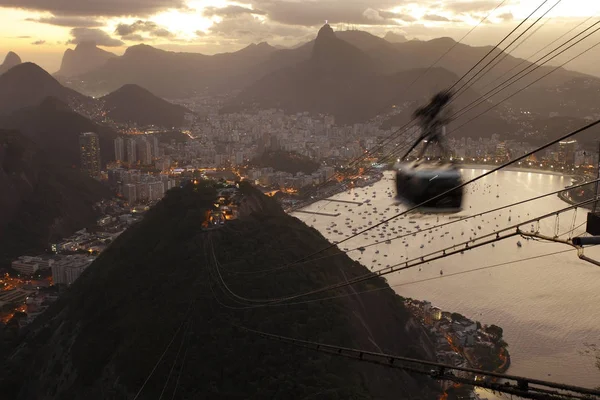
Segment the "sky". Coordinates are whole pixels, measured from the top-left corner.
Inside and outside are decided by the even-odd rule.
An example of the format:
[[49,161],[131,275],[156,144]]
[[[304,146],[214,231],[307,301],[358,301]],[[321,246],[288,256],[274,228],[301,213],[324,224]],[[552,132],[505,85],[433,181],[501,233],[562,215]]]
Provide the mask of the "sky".
[[[128,46],[144,43],[166,50],[197,52],[208,54],[236,51],[252,43],[267,42],[272,45],[290,47],[313,39],[319,28],[327,21],[335,30],[358,29],[380,36],[390,31],[412,39],[426,40],[447,36],[458,40],[489,13],[488,18],[462,42],[471,45],[494,45],[539,6],[544,0],[419,0],[246,0],[239,2],[224,0],[0,0],[0,60],[7,51],[14,51],[25,61],[35,62],[50,72],[58,71],[64,51],[83,41],[94,41],[103,48],[116,54],[122,54]],[[530,19],[534,20],[547,11],[536,27],[541,26],[528,40],[513,51],[516,56],[527,57],[589,17],[600,17],[600,0],[547,0]],[[595,74],[598,67],[591,56],[587,56],[570,65],[572,69]],[[582,44],[581,50],[599,40],[595,35]],[[596,22],[599,18],[592,18],[578,29],[575,33]]]

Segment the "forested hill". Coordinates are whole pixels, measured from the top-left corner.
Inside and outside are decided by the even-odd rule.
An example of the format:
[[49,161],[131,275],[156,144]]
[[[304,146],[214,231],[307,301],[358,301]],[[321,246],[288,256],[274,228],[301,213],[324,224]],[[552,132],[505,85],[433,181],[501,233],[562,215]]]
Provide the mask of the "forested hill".
[[280,151],[267,151],[262,154],[251,161],[251,165],[259,167],[271,167],[276,171],[282,171],[294,174],[301,172],[305,174],[311,174],[319,168],[319,164],[307,157],[294,152]]
[[[327,294],[334,295],[375,288],[384,288],[365,295],[283,306],[246,308],[227,293],[224,284],[237,295],[249,298],[274,298],[317,288],[367,273],[367,269],[343,255],[266,273],[251,273],[283,265],[326,246],[328,242],[321,234],[283,212],[278,205],[247,184],[242,183],[241,218],[218,229],[203,231],[201,225],[217,194],[214,187],[201,183],[172,190],[143,220],[120,236],[52,307],[32,324],[20,345],[2,365],[0,392],[9,399],[132,399],[142,386],[170,341],[175,340],[143,388],[139,399],[158,399],[163,389],[170,399],[177,384],[176,399],[298,399],[312,397],[318,399],[433,399],[439,394],[433,380],[365,363],[357,363],[272,341],[239,329],[237,325],[277,334],[425,359],[433,358],[432,345],[417,323],[412,320],[399,297],[380,279]],[[179,346],[186,357],[174,363]],[[175,373],[167,383],[167,378],[173,366]]]

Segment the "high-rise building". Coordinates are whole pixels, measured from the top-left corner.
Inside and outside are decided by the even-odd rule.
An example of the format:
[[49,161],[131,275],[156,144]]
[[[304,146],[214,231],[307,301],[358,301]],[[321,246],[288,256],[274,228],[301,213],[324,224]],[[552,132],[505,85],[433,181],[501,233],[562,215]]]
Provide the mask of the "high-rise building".
[[115,150],[115,160],[118,162],[124,162],[125,160],[125,142],[123,138],[122,137],[118,137],[114,142]]
[[144,136],[137,142],[138,156],[139,161],[143,165],[152,165],[152,146],[150,142]]
[[507,150],[505,142],[499,142],[496,146],[496,152],[495,156],[498,161],[504,161],[509,159]]
[[151,139],[152,149],[152,156],[155,158],[160,158],[159,145],[158,139],[156,135],[152,135],[150,141]]
[[137,151],[136,140],[133,138],[129,138],[127,141],[127,146],[126,150],[127,154],[127,162],[130,164],[135,164],[137,161]]
[[100,148],[99,139],[97,134],[92,132],[87,132],[80,135],[79,139],[81,162],[81,171],[91,177],[99,177],[101,169]]
[[82,274],[89,265],[93,262],[94,258],[83,255],[70,255],[59,262],[52,265],[52,276],[54,284],[59,284],[70,285]]
[[161,199],[164,195],[165,190],[164,185],[162,181],[157,181],[148,184],[148,199],[151,201],[156,201]]
[[130,184],[124,184],[123,187],[123,194],[124,196],[130,204],[133,204],[137,202],[137,186],[138,185],[129,183]]
[[577,148],[577,140],[570,140],[568,141],[560,141],[559,143],[558,162],[568,166],[571,166],[575,164],[575,156]]

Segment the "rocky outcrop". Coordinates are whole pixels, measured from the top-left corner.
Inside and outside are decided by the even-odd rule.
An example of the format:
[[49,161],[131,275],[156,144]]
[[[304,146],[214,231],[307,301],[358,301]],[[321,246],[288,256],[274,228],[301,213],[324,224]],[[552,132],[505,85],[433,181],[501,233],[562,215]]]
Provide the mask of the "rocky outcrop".
[[22,61],[20,57],[15,53],[11,51],[7,55],[4,61],[0,66],[0,75],[1,75],[10,69],[22,63]]

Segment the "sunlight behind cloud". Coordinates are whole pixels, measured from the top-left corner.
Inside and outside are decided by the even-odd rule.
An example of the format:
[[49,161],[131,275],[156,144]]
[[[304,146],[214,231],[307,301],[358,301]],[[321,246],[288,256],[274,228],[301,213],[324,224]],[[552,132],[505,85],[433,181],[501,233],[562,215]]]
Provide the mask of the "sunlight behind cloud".
[[164,27],[170,31],[176,34],[177,38],[182,39],[190,39],[196,37],[196,31],[205,31],[213,24],[213,20],[202,15],[202,11],[198,10],[187,12],[175,10],[171,10],[166,12],[158,14],[150,18],[150,20]]

